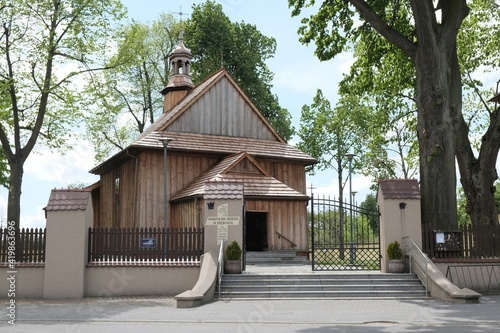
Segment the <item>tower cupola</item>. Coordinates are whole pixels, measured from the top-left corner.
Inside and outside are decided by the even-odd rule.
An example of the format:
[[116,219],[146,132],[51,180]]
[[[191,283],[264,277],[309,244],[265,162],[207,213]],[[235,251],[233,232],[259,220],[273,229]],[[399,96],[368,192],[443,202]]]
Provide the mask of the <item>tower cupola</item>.
[[171,71],[169,81],[166,87],[161,92],[164,96],[164,112],[166,112],[178,103],[194,86],[194,85],[191,79],[190,72],[191,61],[193,57],[191,51],[183,44],[183,31],[181,27],[179,35],[177,47],[169,54],[169,60],[171,67]]

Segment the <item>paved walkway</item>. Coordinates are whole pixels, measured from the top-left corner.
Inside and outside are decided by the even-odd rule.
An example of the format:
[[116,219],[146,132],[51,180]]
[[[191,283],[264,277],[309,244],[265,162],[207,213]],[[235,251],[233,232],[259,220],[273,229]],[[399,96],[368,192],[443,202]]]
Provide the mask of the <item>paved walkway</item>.
[[[88,298],[76,300],[40,300],[20,299],[16,300],[16,326],[8,325],[8,300],[0,299],[2,311],[6,314],[0,316],[0,332],[79,332],[83,333],[116,332],[124,333],[135,332],[268,332],[276,333],[293,332],[315,333],[324,332],[438,332],[500,332],[500,295],[482,297],[479,304],[456,304],[443,302],[432,299],[420,300],[305,300],[238,301],[228,300],[216,301],[197,308],[189,309],[176,309],[174,299],[161,297],[151,298],[137,297],[105,298]],[[280,270],[279,268],[262,268],[249,267],[248,272],[255,273]]]

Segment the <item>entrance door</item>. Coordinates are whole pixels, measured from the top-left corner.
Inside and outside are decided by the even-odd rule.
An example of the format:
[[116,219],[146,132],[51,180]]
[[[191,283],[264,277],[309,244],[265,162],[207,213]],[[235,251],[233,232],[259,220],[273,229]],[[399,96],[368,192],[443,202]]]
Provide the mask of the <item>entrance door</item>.
[[246,211],[246,232],[245,236],[246,250],[249,251],[268,251],[267,230],[267,212],[250,212]]

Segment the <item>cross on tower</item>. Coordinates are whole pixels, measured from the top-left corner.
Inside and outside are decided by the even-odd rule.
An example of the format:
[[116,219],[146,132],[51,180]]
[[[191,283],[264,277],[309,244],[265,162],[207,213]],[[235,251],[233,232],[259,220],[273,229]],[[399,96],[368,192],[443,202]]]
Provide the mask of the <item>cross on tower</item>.
[[180,6],[180,11],[178,12],[173,12],[173,14],[178,14],[180,18],[180,28],[179,39],[182,40],[183,38],[183,32],[182,17],[183,15],[187,15],[187,14],[182,12],[182,6]]
[[173,14],[178,14],[180,18],[181,28],[182,26],[182,16],[184,15],[188,15],[187,13],[183,13],[182,10],[182,6],[180,6],[180,11],[178,12],[173,12]]

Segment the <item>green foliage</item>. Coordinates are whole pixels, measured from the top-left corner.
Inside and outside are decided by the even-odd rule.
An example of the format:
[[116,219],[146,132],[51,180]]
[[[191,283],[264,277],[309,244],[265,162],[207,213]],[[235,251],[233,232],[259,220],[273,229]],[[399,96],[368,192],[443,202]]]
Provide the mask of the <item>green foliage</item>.
[[461,227],[471,224],[471,220],[467,212],[466,205],[466,200],[464,192],[462,187],[458,187],[458,191],[457,206],[458,204],[457,210],[458,226]]
[[387,253],[389,260],[401,259],[403,255],[399,242],[395,241],[388,245],[387,252]]
[[365,200],[361,203],[360,208],[360,214],[365,216],[368,219],[370,228],[374,232],[378,232],[379,228],[379,215],[374,213],[378,211],[378,208],[376,196],[374,193],[371,193],[366,196]]
[[242,255],[242,250],[240,246],[237,241],[234,241],[228,245],[226,249],[226,259],[229,260],[240,260]]
[[2,147],[0,145],[0,185],[6,188],[8,188],[9,179],[8,178],[9,171],[9,167]]
[[[25,161],[37,145],[44,145],[50,148],[66,150],[71,148],[67,141],[81,121],[82,110],[78,103],[83,97],[80,93],[77,78],[96,71],[108,68],[104,62],[104,55],[107,51],[114,27],[112,22],[120,20],[125,13],[119,0],[52,0],[17,0],[0,2],[0,21],[2,25],[0,40],[0,137],[3,155],[9,164],[9,172],[16,175],[9,185],[8,220],[19,221],[22,175]],[[0,172],[4,173],[7,168],[3,167]]]
[[[431,154],[420,156],[417,138],[417,100],[423,100],[415,93],[417,70],[425,74],[428,62],[416,63],[413,51],[421,45],[446,44],[444,39],[456,38],[456,43],[461,79],[455,76],[452,83],[446,82],[450,86],[461,86],[463,94],[462,110],[458,110],[454,122],[460,124],[457,134],[457,158],[462,179],[467,185],[468,197],[476,200],[468,205],[473,211],[484,198],[476,197],[474,193],[489,193],[494,179],[488,175],[496,174],[494,169],[499,146],[498,133],[500,120],[495,111],[485,101],[494,94],[490,90],[482,88],[485,73],[496,71],[500,65],[500,7],[497,0],[454,1],[435,9],[430,2],[428,8],[415,1],[355,1],[334,0],[320,2],[318,11],[302,19],[303,26],[299,29],[300,41],[306,44],[316,42],[316,54],[320,60],[327,60],[344,51],[354,52],[354,63],[349,74],[344,77],[339,87],[340,103],[346,98],[357,97],[363,105],[372,109],[365,116],[364,154],[359,157],[363,165],[363,172],[376,178],[412,178],[419,175],[419,159],[427,163],[433,159]],[[299,16],[304,8],[313,6],[317,3],[312,0],[288,0],[294,16]],[[426,135],[420,135],[421,142],[434,131],[433,121],[423,126],[423,121],[429,115],[420,111],[420,131],[424,128]],[[456,94],[448,94],[446,103],[456,103]],[[458,38],[453,34],[443,37],[443,32],[452,30],[458,31]],[[429,177],[430,169],[425,171],[422,177]],[[440,6],[443,2],[433,2],[434,6]],[[434,29],[420,28],[432,25]],[[452,162],[445,166],[451,170]],[[485,167],[492,172],[483,172]]]
[[298,147],[305,152],[316,158],[320,162],[315,166],[320,170],[332,168],[338,172],[347,166],[347,160],[344,155],[351,152],[358,153],[361,148],[359,139],[361,134],[360,129],[355,123],[353,119],[363,112],[357,105],[357,100],[351,99],[333,109],[330,103],[323,95],[322,91],[318,89],[311,106],[305,105],[303,106],[300,120],[301,126],[298,133],[300,140]]
[[186,23],[185,30],[186,44],[191,50],[194,57],[192,67],[192,80],[197,83],[224,66],[260,111],[273,126],[282,138],[287,141],[293,136],[294,130],[291,124],[291,115],[288,110],[280,107],[278,97],[271,92],[273,75],[265,61],[274,56],[276,48],[276,40],[272,37],[264,36],[255,25],[242,22],[234,23],[223,13],[221,4],[217,4],[213,1],[208,0],[204,3],[199,5],[193,5],[191,17]]
[[133,21],[123,29],[118,37],[117,52],[109,60],[110,64],[116,66],[113,71],[104,72],[94,76],[87,82],[86,91],[91,98],[91,104],[94,108],[93,112],[88,113],[86,119],[87,136],[93,144],[96,154],[96,160],[102,161],[117,151],[123,149],[139,135],[150,124],[163,112],[163,99],[159,92],[167,85],[170,71],[168,57],[169,52],[176,46],[179,26],[171,14],[161,14],[158,19],[149,25]]

